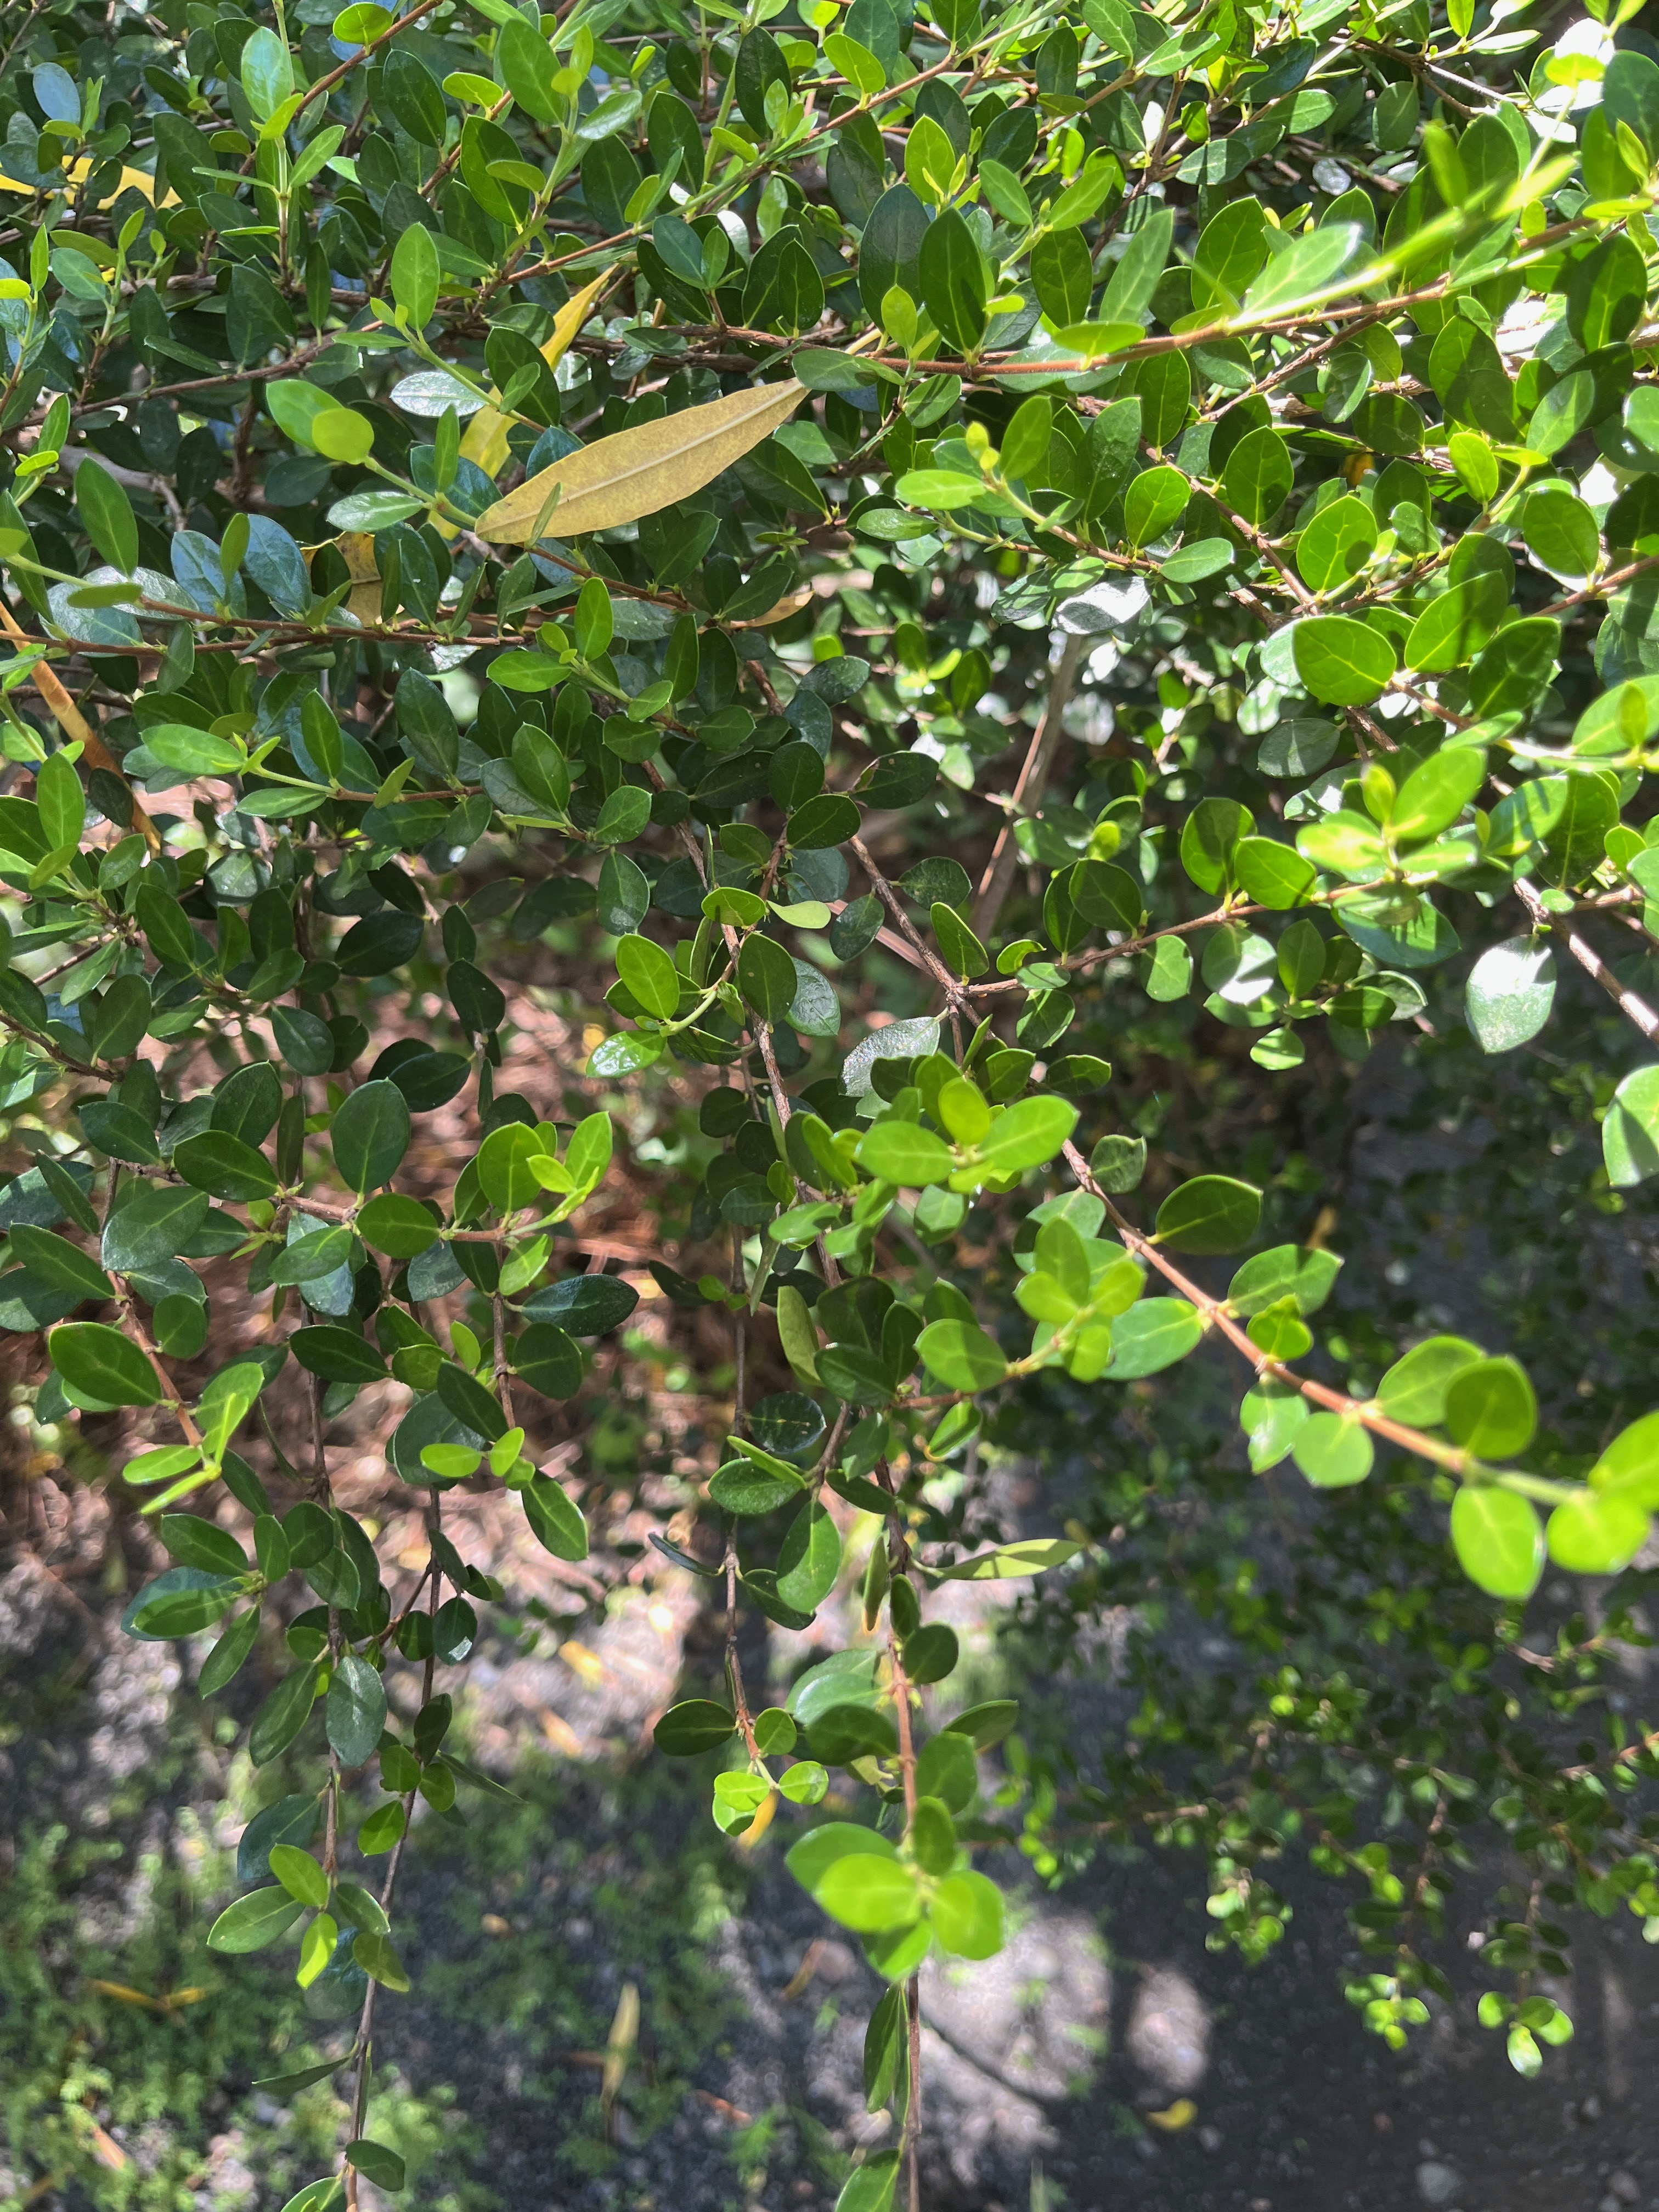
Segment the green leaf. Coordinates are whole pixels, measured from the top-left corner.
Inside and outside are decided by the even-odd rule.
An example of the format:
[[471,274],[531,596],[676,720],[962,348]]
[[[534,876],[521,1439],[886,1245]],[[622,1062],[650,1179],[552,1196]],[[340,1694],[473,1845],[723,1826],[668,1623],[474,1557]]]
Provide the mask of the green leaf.
[[1376,1392],[1376,1405],[1393,1420],[1412,1428],[1426,1429],[1438,1426],[1444,1418],[1448,1389],[1457,1375],[1482,1362],[1485,1357],[1478,1346],[1455,1336],[1440,1335],[1416,1346],[1385,1373]]
[[502,1215],[543,1204],[543,1187],[535,1172],[535,1164],[547,1158],[545,1140],[533,1129],[520,1122],[509,1122],[490,1132],[479,1150],[477,1164],[478,1183],[493,1210]]
[[1340,276],[1359,256],[1367,240],[1359,224],[1328,223],[1297,235],[1284,251],[1269,256],[1264,270],[1249,289],[1243,303],[1245,314],[1252,319],[1282,316],[1292,308],[1341,289]]
[[1214,1255],[1237,1249],[1255,1235],[1260,1218],[1261,1194],[1255,1188],[1230,1177],[1204,1175],[1181,1186],[1164,1200],[1157,1215],[1157,1240],[1186,1254]]
[[392,256],[391,279],[394,303],[416,332],[422,331],[434,312],[439,289],[441,266],[430,231],[418,222],[407,227],[398,238]]
[[112,1294],[108,1277],[87,1254],[55,1232],[19,1222],[9,1231],[11,1252],[39,1282],[83,1298],[106,1299]]
[[36,770],[35,800],[50,848],[54,851],[79,844],[84,826],[85,805],[76,770],[62,752],[52,753]]
[[1379,529],[1369,503],[1358,497],[1351,495],[1331,501],[1319,510],[1299,534],[1295,552],[1296,564],[1304,583],[1316,592],[1327,592],[1353,579],[1367,565],[1376,546]]
[[1386,636],[1351,617],[1315,616],[1297,622],[1291,634],[1295,668],[1312,697],[1335,707],[1368,704],[1380,696],[1392,680],[1395,665],[1394,652]]
[[1454,823],[1486,781],[1485,753],[1472,745],[1444,749],[1413,772],[1400,788],[1392,810],[1389,826],[1399,839],[1413,842],[1436,836]]
[[520,1492],[528,1523],[538,1543],[554,1557],[578,1563],[588,1556],[588,1534],[583,1516],[559,1482],[552,1478],[537,1475]]
[[1462,1368],[1449,1383],[1445,1395],[1444,1425],[1451,1440],[1484,1460],[1511,1458],[1524,1451],[1536,1431],[1537,1408],[1532,1386],[1523,1370],[1510,1358],[1483,1359]]
[[824,793],[806,801],[791,813],[787,827],[788,843],[798,851],[826,850],[840,845],[858,833],[862,817],[855,801],[836,793]]
[[495,1397],[481,1382],[459,1367],[445,1360],[437,1370],[436,1392],[441,1401],[463,1426],[492,1443],[505,1436],[509,1426]]
[[1601,557],[1601,539],[1595,516],[1584,502],[1561,484],[1535,488],[1528,497],[1522,518],[1522,532],[1528,550],[1541,566],[1561,577],[1579,580],[1591,574]]
[[1616,1494],[1585,1492],[1555,1507],[1547,1524],[1546,1538],[1549,1556],[1556,1564],[1571,1572],[1597,1575],[1618,1574],[1632,1559],[1647,1538],[1650,1522],[1647,1510],[1631,1498]]
[[331,1382],[356,1385],[384,1379],[386,1370],[383,1357],[350,1328],[336,1325],[322,1325],[295,1329],[289,1340],[289,1348],[301,1367]]
[[161,1514],[156,1522],[157,1532],[170,1555],[182,1565],[201,1568],[220,1576],[235,1577],[247,1573],[249,1563],[240,1544],[228,1532],[204,1516],[183,1514]]
[[204,1698],[216,1695],[233,1680],[251,1654],[258,1638],[260,1624],[259,1610],[255,1605],[233,1622],[218,1638],[204,1661],[197,1679],[198,1693]]
[[1476,1586],[1501,1599],[1523,1601],[1535,1588],[1541,1575],[1546,1554],[1543,1528],[1530,1501],[1498,1487],[1464,1486],[1453,1499],[1450,1518],[1451,1538],[1460,1565]]
[[[1132,481],[1124,497],[1124,536],[1131,547],[1137,549],[1164,536],[1177,521],[1188,503],[1192,489],[1184,473],[1164,464],[1144,471]],[[1274,441],[1282,453],[1284,447]]]
[[1285,1297],[1293,1297],[1298,1312],[1304,1316],[1317,1310],[1327,1301],[1343,1263],[1340,1257],[1325,1250],[1285,1244],[1253,1256],[1238,1269],[1229,1285],[1226,1300],[1237,1315],[1248,1319]]
[[362,1195],[389,1181],[407,1151],[413,1128],[404,1095],[393,1082],[383,1079],[364,1084],[350,1093],[335,1113],[330,1133],[335,1165],[349,1188]]
[[947,1875],[933,1893],[927,1912],[940,1948],[949,1954],[978,1960],[994,1956],[1002,1948],[1004,1939],[1004,1910],[1001,1893],[988,1878],[975,1870]]
[[835,2212],[890,2212],[902,2160],[902,2152],[896,2148],[878,2153],[852,2170],[836,2198]]
[[622,936],[615,950],[616,966],[622,982],[647,1013],[665,1021],[673,1019],[679,1001],[681,978],[670,953],[651,940],[636,933]]
[[240,81],[254,114],[261,122],[268,119],[295,89],[292,61],[286,43],[275,32],[261,27],[244,43],[240,52]]
[[744,939],[737,963],[737,985],[746,1004],[765,1022],[775,1025],[786,1018],[798,988],[794,962],[785,948],[775,940],[757,931]]
[[1507,595],[1501,578],[1489,572],[1455,585],[1431,601],[1407,637],[1404,652],[1407,666],[1423,672],[1445,672],[1470,662],[1492,635],[1503,611]]
[[374,1981],[398,1993],[407,1993],[410,1986],[409,1978],[389,1937],[381,1932],[360,1933],[352,1943],[352,1958]]
[[138,566],[139,550],[137,521],[127,491],[94,456],[85,453],[75,477],[75,502],[78,518],[103,559],[125,574],[131,574]]
[[1602,1123],[1602,1148],[1608,1180],[1615,1188],[1629,1188],[1639,1184],[1659,1170],[1659,1065],[1634,1070],[1620,1082]]
[[209,1129],[177,1145],[172,1162],[185,1181],[216,1197],[238,1202],[270,1197],[279,1188],[276,1174],[262,1153],[240,1139],[221,1129]]
[[928,313],[947,345],[964,358],[975,352],[985,331],[989,287],[985,261],[972,231],[960,212],[951,208],[939,216],[923,233],[917,266],[922,297]]
[[370,2139],[359,2137],[348,2143],[344,2154],[348,2162],[377,2187],[396,2194],[405,2187],[405,2164],[403,2156],[391,2148]]
[[240,1593],[240,1583],[216,1571],[192,1566],[180,1566],[170,1570],[143,1586],[130,1601],[121,1617],[123,1631],[142,1640],[163,1641],[195,1635],[228,1612]]
[[1232,867],[1240,890],[1254,902],[1276,911],[1287,910],[1306,899],[1315,888],[1316,872],[1307,859],[1290,847],[1264,837],[1247,836],[1242,839],[1233,853]]
[[1648,1414],[1626,1427],[1611,1442],[1590,1471],[1589,1480],[1593,1491],[1629,1498],[1650,1510],[1659,1504],[1659,1414]]
[[288,1894],[304,1905],[319,1910],[327,1904],[330,1885],[323,1869],[310,1852],[283,1843],[272,1845],[269,1856],[270,1869]]
[[1342,808],[1297,831],[1297,849],[1319,868],[1333,871],[1358,881],[1380,875],[1387,860],[1385,848],[1378,830],[1368,817]]
[[1279,431],[1265,426],[1245,434],[1229,455],[1222,474],[1222,489],[1226,501],[1252,526],[1260,527],[1271,520],[1291,492],[1295,472],[1287,444]]
[[573,1336],[606,1334],[633,1314],[640,1296],[632,1285],[615,1277],[592,1273],[573,1275],[534,1293],[525,1304],[524,1313],[533,1321],[553,1322]]
[[1067,1563],[1082,1548],[1077,1543],[1063,1539],[1024,1539],[1000,1547],[937,1572],[936,1580],[997,1581],[1026,1578]]
[[285,1935],[307,1907],[281,1886],[257,1890],[238,1899],[218,1916],[206,1937],[209,1948],[231,1954],[247,1954],[264,1948]]
[[735,1732],[737,1725],[735,1717],[727,1708],[708,1699],[690,1699],[671,1707],[654,1725],[653,1740],[657,1748],[669,1756],[689,1757],[721,1747]]
[[70,1387],[89,1400],[106,1406],[148,1406],[160,1401],[162,1388],[152,1364],[133,1342],[117,1329],[100,1323],[72,1323],[52,1329],[48,1340],[48,1350],[54,1367]]
[[995,1119],[988,1134],[977,1146],[981,1164],[996,1175],[1013,1175],[1047,1163],[1062,1149],[1076,1127],[1079,1109],[1064,1100],[1037,1097],[1008,1106]]
[[240,1883],[258,1882],[270,1872],[270,1852],[277,1842],[301,1847],[310,1842],[322,1817],[320,1802],[315,1796],[295,1794],[283,1797],[255,1816],[245,1828],[238,1844],[234,1878]]
[[1549,946],[1527,935],[1510,939],[1488,949],[1475,963],[1466,985],[1465,1006],[1468,1025],[1482,1051],[1492,1054],[1515,1050],[1541,1031],[1550,1018],[1555,995],[1555,963]]
[[642,832],[650,817],[650,794],[633,785],[623,785],[611,793],[604,803],[592,834],[600,844],[618,845],[633,842]]
[[873,1856],[865,1853],[851,1852],[833,1861],[812,1888],[813,1898],[822,1909],[842,1924],[861,1935],[877,1934],[911,1924],[921,1915],[921,1901],[915,1872],[896,1859]]
[[1100,302],[1099,320],[1103,324],[1144,324],[1160,279],[1168,264],[1175,227],[1174,209],[1157,206],[1130,236],[1126,248],[1115,262]]
[[804,1503],[786,1531],[780,1551],[776,1589],[781,1601],[804,1613],[811,1613],[833,1588],[842,1561],[842,1541],[835,1520],[815,1498]]
[[383,1194],[367,1201],[358,1212],[356,1225],[359,1234],[372,1249],[403,1261],[412,1258],[428,1249],[436,1241],[440,1230],[431,1213],[418,1200],[396,1194]]
[[141,884],[134,901],[136,917],[158,960],[164,965],[192,969],[203,961],[204,947],[175,901],[164,896],[153,884]]
[[315,1695],[318,1672],[314,1667],[301,1666],[278,1684],[255,1715],[248,1734],[248,1755],[255,1766],[268,1765],[289,1747],[308,1719]]
[[1253,827],[1251,817],[1237,801],[1210,797],[1200,801],[1183,823],[1179,847],[1182,869],[1200,889],[1212,893],[1221,891],[1229,878],[1233,854],[1239,842]]
[[994,1387],[1006,1373],[1006,1363],[1000,1348],[988,1334],[972,1322],[958,1319],[945,1319],[927,1324],[917,1340],[917,1351],[931,1374],[947,1389],[976,1392]]
[[1162,1370],[1190,1353],[1202,1340],[1204,1327],[1200,1315],[1188,1301],[1177,1297],[1141,1298],[1112,1324],[1111,1358],[1103,1379],[1116,1382],[1137,1379]]
[[1331,1488],[1348,1486],[1363,1482],[1371,1471],[1375,1452],[1369,1432],[1358,1422],[1335,1412],[1316,1411],[1297,1429],[1291,1444],[1291,1455],[1297,1467],[1315,1487]]
[[962,980],[970,980],[986,972],[990,963],[988,953],[969,927],[950,905],[936,900],[930,907],[930,920],[945,964]]
[[860,1141],[856,1156],[860,1165],[872,1176],[903,1188],[921,1188],[945,1182],[956,1170],[957,1161],[949,1146],[937,1134],[903,1120],[887,1120],[872,1126]]
[[325,1724],[329,1743],[346,1769],[362,1765],[376,1751],[386,1721],[387,1702],[383,1677],[367,1660],[348,1654],[338,1661],[325,1701]]

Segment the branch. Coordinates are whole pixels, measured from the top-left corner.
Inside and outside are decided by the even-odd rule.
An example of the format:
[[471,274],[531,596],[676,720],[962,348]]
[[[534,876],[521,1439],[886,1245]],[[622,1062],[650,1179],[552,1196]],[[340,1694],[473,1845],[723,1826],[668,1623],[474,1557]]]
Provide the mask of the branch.
[[1067,634],[1054,670],[1043,712],[1009,800],[1009,815],[999,834],[979,890],[972,922],[975,935],[985,945],[994,930],[1018,858],[1014,816],[1018,810],[1033,811],[1040,802],[1063,731],[1063,714],[1074,685],[1085,641],[1081,635]]
[[[99,734],[81,714],[55,672],[42,659],[30,670],[30,681],[68,738],[81,743],[84,757],[90,769],[101,769],[114,775],[127,792],[131,805],[131,823],[140,831],[152,854],[161,851],[161,838],[153,821],[137,800],[119,764],[109,752]],[[0,595],[0,621],[15,641],[26,646],[33,642],[21,629]]]
[[1206,1329],[1213,1328],[1250,1364],[1260,1379],[1284,1384],[1325,1410],[1335,1412],[1387,1441],[1425,1459],[1462,1480],[1485,1481],[1550,1504],[1576,1494],[1570,1487],[1518,1472],[1489,1469],[1473,1453],[1390,1419],[1374,1401],[1361,1401],[1297,1373],[1258,1346],[1222,1301],[1212,1297],[1193,1281],[1153,1242],[1132,1224],[1092,1176],[1080,1151],[1068,1139],[1063,1152],[1079,1185],[1102,1200],[1114,1228],[1127,1250],[1144,1261],[1198,1311]]
[[1551,915],[1530,882],[1517,879],[1515,889],[1537,928],[1549,927],[1564,943],[1571,955],[1650,1043],[1659,1043],[1659,1014],[1640,997],[1622,984],[1585,939],[1564,918]]

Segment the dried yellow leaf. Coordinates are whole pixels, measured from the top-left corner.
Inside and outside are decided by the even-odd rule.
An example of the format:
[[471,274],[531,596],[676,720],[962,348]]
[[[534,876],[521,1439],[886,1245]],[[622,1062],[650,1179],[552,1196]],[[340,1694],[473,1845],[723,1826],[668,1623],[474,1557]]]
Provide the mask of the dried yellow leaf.
[[556,488],[560,496],[545,528],[562,539],[627,524],[684,500],[714,480],[788,420],[805,389],[793,378],[779,384],[760,386],[614,434],[555,463],[485,511],[474,526],[478,536],[497,542],[531,544]]

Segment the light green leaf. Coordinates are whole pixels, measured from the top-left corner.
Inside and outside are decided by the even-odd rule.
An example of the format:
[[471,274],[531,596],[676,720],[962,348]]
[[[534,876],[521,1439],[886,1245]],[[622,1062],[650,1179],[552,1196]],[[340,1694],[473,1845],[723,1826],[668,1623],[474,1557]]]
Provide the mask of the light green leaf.
[[1529,1500],[1497,1487],[1464,1486],[1452,1500],[1450,1534],[1460,1563],[1472,1581],[1492,1595],[1507,1600],[1524,1601],[1536,1587],[1545,1560],[1544,1533],[1536,1511]]

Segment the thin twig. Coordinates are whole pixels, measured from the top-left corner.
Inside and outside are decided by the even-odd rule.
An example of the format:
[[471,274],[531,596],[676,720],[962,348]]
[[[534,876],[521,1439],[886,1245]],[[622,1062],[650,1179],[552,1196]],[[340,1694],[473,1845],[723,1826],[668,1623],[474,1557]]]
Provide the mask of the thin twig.
[[1514,887],[1537,928],[1550,928],[1565,945],[1571,954],[1650,1042],[1659,1042],[1659,1014],[1647,1002],[1621,982],[1600,956],[1568,920],[1550,914],[1532,884],[1521,878]]
[[1063,719],[1077,677],[1085,641],[1080,635],[1067,634],[1054,670],[1043,711],[1008,802],[1008,817],[1000,829],[979,890],[973,916],[974,933],[984,945],[994,930],[1018,859],[1016,815],[1032,811],[1040,802],[1063,732]]

